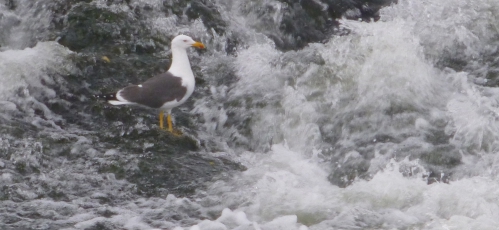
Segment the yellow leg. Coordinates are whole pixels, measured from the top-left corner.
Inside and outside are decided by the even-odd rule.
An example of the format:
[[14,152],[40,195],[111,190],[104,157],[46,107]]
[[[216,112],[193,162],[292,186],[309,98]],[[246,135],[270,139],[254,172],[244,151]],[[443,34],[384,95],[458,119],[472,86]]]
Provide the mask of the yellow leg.
[[167,118],[167,129],[165,129],[164,124],[164,113],[162,110],[159,115],[159,117],[160,129],[169,131],[172,134],[176,136],[182,136],[182,132],[179,130],[174,130],[173,127],[171,115],[168,111]]
[[164,123],[163,125],[164,119],[164,113],[162,110],[159,115],[159,119],[160,129],[164,129]]
[[170,113],[168,113],[167,117],[168,131],[172,133],[173,131],[173,129],[171,117]]

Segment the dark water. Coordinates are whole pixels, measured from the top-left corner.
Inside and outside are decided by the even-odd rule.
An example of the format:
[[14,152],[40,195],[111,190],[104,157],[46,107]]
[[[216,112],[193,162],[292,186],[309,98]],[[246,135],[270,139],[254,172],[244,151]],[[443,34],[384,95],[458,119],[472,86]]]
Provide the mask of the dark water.
[[[2,0],[0,7],[0,229],[13,229],[269,229],[496,229],[499,212],[498,156],[499,132],[497,119],[499,92],[496,88],[499,69],[499,2],[485,0],[424,2],[412,0],[396,1],[335,1],[323,0],[281,1],[234,1],[118,0],[54,1]],[[179,139],[157,128],[157,111],[132,107],[114,107],[95,100],[93,94],[110,92],[131,83],[137,83],[168,69],[171,58],[169,48],[171,38],[180,33],[187,34],[208,45],[206,50],[190,50],[189,55],[196,78],[196,91],[187,103],[173,110],[175,125],[186,134]]]

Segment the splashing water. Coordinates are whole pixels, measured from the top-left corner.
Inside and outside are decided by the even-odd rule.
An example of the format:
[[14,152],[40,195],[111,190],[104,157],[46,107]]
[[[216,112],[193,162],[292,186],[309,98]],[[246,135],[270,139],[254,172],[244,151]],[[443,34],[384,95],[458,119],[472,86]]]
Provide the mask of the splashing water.
[[[198,184],[192,195],[144,196],[136,184],[123,178],[121,171],[103,172],[97,165],[126,161],[128,170],[144,167],[139,162],[156,144],[141,142],[142,151],[134,155],[108,141],[95,129],[67,119],[49,105],[55,101],[75,110],[61,95],[69,95],[74,79],[66,76],[80,74],[74,59],[76,54],[56,42],[35,40],[28,25],[15,27],[0,20],[0,27],[18,31],[11,36],[1,32],[0,73],[0,126],[4,132],[0,136],[0,226],[4,229],[233,229],[244,230],[409,229],[497,229],[499,209],[498,105],[499,92],[494,84],[499,65],[497,59],[499,3],[491,0],[438,2],[403,0],[380,10],[380,21],[368,23],[343,19],[340,23],[346,34],[331,37],[322,43],[310,43],[301,49],[287,51],[278,48],[269,33],[278,28],[290,6],[279,1],[260,1],[261,5],[247,1],[217,1],[203,9],[207,11],[215,9],[225,24],[225,34],[208,30],[205,17],[190,21],[165,9],[163,1],[130,1],[129,5],[108,5],[105,0],[92,2],[98,8],[133,16],[132,9],[151,7],[150,14],[142,19],[150,25],[151,34],[159,37],[181,32],[191,32],[212,48],[204,53],[190,53],[193,65],[207,83],[199,85],[188,114],[196,125],[191,132],[203,146],[199,152],[207,156],[239,162],[247,168],[243,171],[226,171],[208,181]],[[20,18],[32,11],[20,0],[15,10],[0,8],[6,18]],[[48,29],[49,11],[42,10],[38,15],[40,23],[21,22],[41,29]],[[146,133],[143,120],[133,120],[136,132]],[[77,105],[90,103],[83,94],[74,101]],[[95,116],[83,110],[77,112],[81,118]],[[26,38],[19,43],[13,42],[13,35]],[[230,47],[229,38],[237,38],[237,45]],[[315,1],[326,11],[323,1]]]

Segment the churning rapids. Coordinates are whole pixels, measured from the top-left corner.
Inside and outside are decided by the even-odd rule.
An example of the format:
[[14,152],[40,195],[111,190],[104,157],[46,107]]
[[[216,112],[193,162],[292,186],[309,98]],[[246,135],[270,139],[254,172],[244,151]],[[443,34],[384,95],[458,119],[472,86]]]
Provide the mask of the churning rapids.
[[[441,229],[499,229],[499,30],[499,0],[401,0],[395,1],[299,0],[122,0],[1,0],[0,8],[0,229],[127,229],[212,230]],[[174,122],[186,135],[177,139],[157,129],[157,111],[141,108],[113,107],[93,99],[91,95],[109,92],[130,83],[138,83],[168,68],[170,61],[170,38],[184,32],[207,45],[204,51],[188,50],[198,87],[188,103],[174,110]]]

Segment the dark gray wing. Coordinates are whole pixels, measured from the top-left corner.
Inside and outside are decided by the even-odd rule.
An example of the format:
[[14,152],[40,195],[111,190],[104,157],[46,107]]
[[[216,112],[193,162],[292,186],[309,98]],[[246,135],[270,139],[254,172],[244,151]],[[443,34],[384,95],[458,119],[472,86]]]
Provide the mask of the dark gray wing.
[[182,79],[173,75],[169,72],[166,72],[149,79],[140,85],[134,85],[126,87],[120,92],[120,96],[124,98],[125,100],[143,105],[154,108],[159,108],[166,102],[177,100],[181,100],[184,96],[186,94],[187,88],[182,85]]

